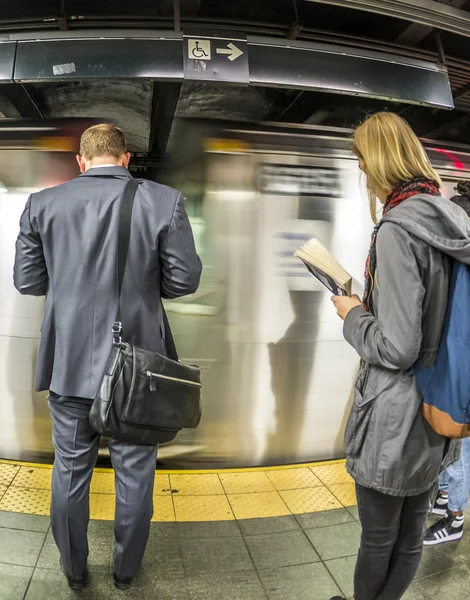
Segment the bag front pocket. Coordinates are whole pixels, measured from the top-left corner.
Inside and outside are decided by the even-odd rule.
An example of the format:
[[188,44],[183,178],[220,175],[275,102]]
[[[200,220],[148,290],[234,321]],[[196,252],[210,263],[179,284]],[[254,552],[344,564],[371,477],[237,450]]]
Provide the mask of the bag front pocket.
[[354,458],[360,455],[368,429],[373,407],[373,401],[378,396],[374,388],[368,384],[368,378],[369,368],[366,367],[359,375],[355,384],[354,395],[354,400],[347,423],[345,431],[344,443],[346,456]]
[[201,387],[200,381],[192,381],[176,370],[170,374],[148,369],[144,369],[136,375],[134,387],[126,402],[121,418],[126,424],[150,430],[179,430],[186,427],[197,427],[200,419],[201,409],[200,403]]
[[158,382],[171,382],[178,383],[183,385],[192,386],[198,388],[202,387],[201,383],[179,378],[157,373],[152,372],[147,370],[142,373],[149,378],[149,389],[152,393],[158,391]]

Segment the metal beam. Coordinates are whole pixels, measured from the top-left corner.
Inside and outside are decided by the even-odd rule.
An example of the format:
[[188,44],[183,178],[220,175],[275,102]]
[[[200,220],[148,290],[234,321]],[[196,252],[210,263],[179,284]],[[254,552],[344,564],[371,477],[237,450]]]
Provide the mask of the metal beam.
[[65,0],[61,0],[60,12],[57,18],[60,30],[65,31],[69,30],[67,16],[65,10]]
[[44,117],[44,111],[40,104],[36,95],[21,84],[12,83],[6,84],[0,86],[0,111],[6,118],[24,118],[35,119]]
[[427,131],[422,137],[437,139],[451,135],[452,130],[464,130],[468,127],[469,119],[470,118],[468,114],[456,113],[450,113],[455,118],[449,119],[447,123],[442,124],[442,120],[438,127],[436,127]]
[[168,142],[170,135],[181,89],[181,83],[177,82],[155,82],[153,85],[153,90],[150,121],[149,147],[148,156],[157,159],[166,155]]
[[[251,85],[281,87],[303,90],[322,91],[448,108],[454,108],[447,70],[442,65],[393,54],[337,45],[248,36],[249,75],[247,79]],[[35,34],[32,40],[25,33],[17,43],[14,80],[22,82],[94,80],[103,78],[124,79],[132,78],[149,80],[182,81],[184,77],[183,60],[183,36],[174,32],[134,31],[119,31],[71,32],[59,32],[47,34]],[[230,81],[231,72],[228,67],[226,81]]]
[[[180,9],[182,17],[194,17],[199,13],[201,0],[180,0]],[[159,0],[159,7],[158,14],[167,17],[174,17],[174,0]]]
[[451,32],[470,37],[470,12],[440,3],[433,0],[303,0],[314,3],[330,5],[373,13],[427,26],[434,28]]
[[464,86],[456,91],[453,95],[454,97],[454,101],[456,101],[461,98],[470,93],[470,83],[469,83]]
[[413,46],[417,45],[421,42],[431,34],[433,30],[430,26],[417,23],[413,23],[404,29],[405,30],[395,39],[395,43],[400,45]]
[[287,39],[296,40],[300,34],[303,28],[303,24],[300,20],[299,12],[297,2],[297,0],[293,0],[294,20],[289,31],[287,35]]
[[290,40],[296,40],[302,31],[303,27],[303,25],[301,22],[295,21],[292,25],[286,37]]
[[[398,106],[393,102],[386,102],[380,105],[374,100],[367,98],[359,98],[352,96],[344,96],[340,103],[332,100],[331,96],[326,96],[326,102],[324,95],[302,91],[293,100],[276,119],[276,121],[288,123],[302,123],[312,125],[319,125],[327,120],[329,121],[339,114],[345,114],[352,115],[350,127],[355,122],[362,119],[369,112],[378,110],[379,105],[384,110],[396,110]],[[414,105],[405,105],[421,111],[422,107]]]
[[410,103],[453,108],[453,101],[447,71],[444,66],[389,54],[326,44],[301,42],[292,43],[285,40],[274,40],[267,38],[248,38],[250,63],[250,81],[252,85],[272,86],[330,92]]
[[434,30],[434,40],[436,44],[439,62],[440,63],[444,65],[446,65],[446,57],[441,35],[440,31]]
[[57,18],[57,21],[59,25],[60,30],[62,31],[66,31],[69,29],[68,24],[67,16],[63,13],[60,13]]
[[[415,46],[421,42],[432,33],[433,29],[431,26],[425,25],[418,23],[412,23],[395,39],[395,43],[399,44]],[[456,8],[460,8],[466,4],[467,0],[447,0],[446,5]]]
[[174,10],[173,9],[174,17],[174,21],[175,31],[177,32],[181,32],[181,11],[180,0],[173,0],[173,4]]
[[459,117],[462,113],[455,110],[446,112],[429,110],[429,109],[417,106],[409,106],[405,109],[398,112],[411,126],[417,135],[421,138],[429,138],[431,132],[435,130],[442,125],[447,126],[452,123],[455,119]]
[[278,122],[288,123],[319,124],[323,122],[331,113],[334,107],[330,106],[326,106],[324,102],[320,103],[317,95],[304,91],[300,91],[294,99],[275,120]]

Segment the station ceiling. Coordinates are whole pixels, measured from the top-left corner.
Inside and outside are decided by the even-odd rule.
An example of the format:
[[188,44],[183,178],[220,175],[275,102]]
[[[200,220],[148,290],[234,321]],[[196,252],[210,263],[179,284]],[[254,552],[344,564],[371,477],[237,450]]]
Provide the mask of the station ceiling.
[[[430,27],[415,26],[409,31],[410,23],[418,21],[425,11],[412,13],[404,9],[400,11],[400,3],[395,0],[255,0],[235,0],[227,3],[216,0],[178,0],[182,21],[187,24],[203,22],[206,26],[211,23],[246,26],[256,30],[288,32],[293,24],[299,25],[300,32],[318,31],[387,40],[392,43],[398,39],[420,43],[433,32]],[[66,19],[68,27],[101,27],[104,23],[109,27],[133,27],[139,24],[164,28],[174,20],[174,0],[70,0],[15,0],[2,0],[0,12],[0,27],[11,31],[13,27],[19,30],[45,28],[58,24],[60,15]],[[409,5],[439,4],[444,7],[465,11],[470,10],[470,0],[424,0]],[[394,11],[381,9],[379,5],[397,7]],[[402,15],[401,20],[388,14]],[[406,0],[401,2],[406,8]]]
[[[304,90],[229,86],[216,82],[183,81],[179,84],[130,79],[1,84],[0,89],[0,113],[7,117],[95,117],[113,120],[126,131],[131,151],[152,155],[156,161],[174,148],[179,118],[196,117],[242,121],[275,121],[352,127],[370,112],[384,109],[398,111],[409,120],[420,135],[440,140],[470,144],[470,0],[420,0],[414,3],[409,0],[364,1],[357,0],[239,0],[228,2],[217,0],[43,0],[2,0],[0,4],[0,37],[30,35],[35,32],[111,30],[140,29],[188,31],[196,27],[283,39],[340,44],[355,48],[393,53],[434,62],[446,61],[456,108],[451,111],[405,104],[392,100],[380,100]],[[156,134],[162,127],[167,131],[162,142]]]

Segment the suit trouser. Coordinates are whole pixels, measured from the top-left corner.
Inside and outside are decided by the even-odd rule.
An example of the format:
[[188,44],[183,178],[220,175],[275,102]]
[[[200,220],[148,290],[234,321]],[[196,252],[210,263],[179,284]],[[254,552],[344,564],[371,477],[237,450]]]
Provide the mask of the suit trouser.
[[[89,493],[91,480],[98,453],[100,436],[94,431],[89,422],[89,414],[93,400],[60,396],[50,392],[49,405],[52,419],[55,456],[52,479],[51,525],[54,538],[59,549],[64,570],[68,575],[79,576],[85,571],[88,554]],[[110,440],[109,449],[115,473],[116,494],[114,571],[118,577],[134,577],[139,570],[148,540],[153,509],[153,495],[157,450],[157,446],[142,446]]]

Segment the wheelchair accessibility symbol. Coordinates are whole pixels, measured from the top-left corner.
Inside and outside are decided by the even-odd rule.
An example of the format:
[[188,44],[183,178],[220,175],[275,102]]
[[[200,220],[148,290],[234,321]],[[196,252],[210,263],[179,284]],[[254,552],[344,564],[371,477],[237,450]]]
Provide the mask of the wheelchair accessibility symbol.
[[211,44],[210,40],[202,40],[188,39],[188,57],[191,59],[201,61],[211,61]]

